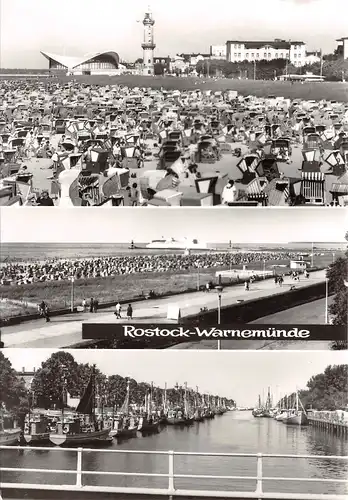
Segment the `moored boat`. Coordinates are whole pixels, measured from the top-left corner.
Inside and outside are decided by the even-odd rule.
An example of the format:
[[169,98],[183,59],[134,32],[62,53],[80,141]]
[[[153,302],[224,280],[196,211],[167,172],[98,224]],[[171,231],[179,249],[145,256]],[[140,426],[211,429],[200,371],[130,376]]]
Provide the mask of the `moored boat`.
[[151,388],[145,396],[145,406],[144,410],[139,419],[138,426],[138,431],[144,434],[144,433],[148,434],[155,433],[159,432],[160,421],[158,416],[157,416],[156,412],[152,411],[152,392],[153,388],[151,383]]
[[7,428],[5,428],[4,423],[4,419],[2,415],[0,415],[0,445],[3,446],[9,446],[18,444],[21,436],[22,432],[21,428],[17,427],[15,423],[11,422],[12,425],[13,423],[13,427]]
[[76,409],[76,414],[70,418],[64,419],[64,407],[62,411],[61,419],[58,421],[54,432],[50,432],[49,438],[52,443],[58,446],[74,446],[78,445],[107,443],[111,440],[110,435],[110,428],[103,428],[103,421],[100,426],[96,420],[95,413],[95,392],[94,388],[95,380],[95,369],[93,366],[91,377],[83,395]]
[[126,395],[125,399],[119,414],[115,418],[114,414],[112,417],[110,435],[112,437],[123,438],[127,438],[136,437],[137,433],[138,425],[134,417],[129,414],[130,387],[130,383],[127,379],[127,384]]
[[33,414],[32,415],[30,411],[25,421],[23,437],[27,444],[34,445],[40,445],[49,443],[50,439],[49,438],[50,431],[49,424],[49,419],[43,414]]
[[[284,424],[291,425],[297,425],[299,426],[308,424],[308,421],[306,413],[300,400],[298,394],[298,392],[296,392],[296,402],[295,409],[289,410],[287,412],[286,417],[282,420]],[[302,408],[302,410],[299,409],[300,405]]]

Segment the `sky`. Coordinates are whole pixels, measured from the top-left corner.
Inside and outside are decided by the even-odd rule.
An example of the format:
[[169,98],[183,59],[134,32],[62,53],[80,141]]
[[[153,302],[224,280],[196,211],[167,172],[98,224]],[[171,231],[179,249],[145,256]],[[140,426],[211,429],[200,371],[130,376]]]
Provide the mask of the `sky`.
[[[177,383],[182,386],[186,381],[190,388],[198,388],[201,393],[218,395],[234,399],[238,406],[255,406],[259,395],[270,386],[274,397],[291,393],[297,389],[305,389],[308,381],[312,376],[323,372],[328,365],[348,364],[348,353],[343,351],[307,352],[284,351],[256,352],[250,351],[222,352],[150,351],[73,350],[67,352],[71,353],[77,362],[94,364],[106,375],[118,374],[124,377],[131,377],[140,382],[153,382],[155,386],[172,387]],[[11,362],[14,369],[20,371],[24,368],[29,371],[34,368],[38,369],[44,361],[55,351],[46,349],[5,349],[4,354]]]
[[[177,0],[173,3],[166,0],[151,0],[150,5],[155,21],[155,41],[157,45],[155,55],[164,56],[184,52],[209,52],[210,45],[221,45],[230,39],[255,40],[280,38],[306,42],[309,50],[322,50],[327,53],[332,52],[336,47],[335,39],[347,36],[348,0],[251,0],[215,0],[210,4],[197,0]],[[81,56],[87,53],[108,50],[119,52],[121,59],[130,61],[142,56],[141,44],[143,27],[141,23],[149,4],[148,0],[0,0],[1,17],[0,44],[1,57],[0,61],[3,68],[48,68],[48,62],[39,52],[44,51],[61,54]]]
[[215,243],[258,243],[318,242],[343,242],[348,225],[348,212],[344,209],[334,208],[286,208],[282,209],[218,208],[209,209],[199,208],[131,208],[114,209],[90,208],[86,209],[72,208],[68,209],[28,207],[24,208],[2,207],[1,212],[0,239],[3,243],[35,242],[40,243],[107,243],[144,242],[160,238],[196,238],[202,242]]

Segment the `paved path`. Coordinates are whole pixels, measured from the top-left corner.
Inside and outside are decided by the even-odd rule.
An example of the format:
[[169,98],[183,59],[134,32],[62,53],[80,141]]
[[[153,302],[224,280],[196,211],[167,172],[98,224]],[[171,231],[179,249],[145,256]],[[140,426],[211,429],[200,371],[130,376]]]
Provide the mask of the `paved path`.
[[[101,310],[97,314],[85,313],[79,313],[53,317],[50,323],[45,323],[42,319],[2,328],[2,340],[6,347],[31,347],[60,348],[75,344],[82,340],[82,322],[97,323],[111,323],[124,322],[125,320],[116,320],[113,309]],[[200,308],[205,307],[209,310],[216,310],[218,301],[216,290],[209,293],[200,292],[188,293],[160,299],[146,300],[133,304],[134,316],[132,323],[141,322],[171,322],[166,319],[169,304],[177,304],[180,308],[182,317],[196,314],[200,312]],[[260,281],[252,285],[250,291],[246,292],[243,285],[229,287],[224,289],[222,296],[222,307],[246,300],[251,300],[263,297],[281,294],[288,290],[293,283],[298,288],[325,281],[325,270],[311,273],[309,279],[303,279],[295,283],[287,277],[282,287],[276,286],[273,280]]]
[[[288,309],[256,320],[250,323],[259,325],[266,324],[277,324],[281,325],[302,324],[322,325],[325,324],[325,299],[320,299],[315,301]],[[246,349],[267,350],[329,350],[331,341],[309,341],[287,340],[246,340],[242,341],[234,340],[221,340],[221,349],[226,350]],[[189,350],[193,349],[206,350],[217,350],[217,341],[208,339],[198,342],[187,342],[172,347],[171,349]],[[328,303],[333,302],[331,296]]]

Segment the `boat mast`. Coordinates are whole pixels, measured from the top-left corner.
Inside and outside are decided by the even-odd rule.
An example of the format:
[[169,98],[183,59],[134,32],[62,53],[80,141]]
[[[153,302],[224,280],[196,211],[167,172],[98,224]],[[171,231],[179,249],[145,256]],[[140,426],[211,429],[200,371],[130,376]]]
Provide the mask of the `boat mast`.
[[167,410],[167,383],[165,383],[164,393],[163,404],[163,410],[165,414]]
[[128,378],[127,381],[126,397],[125,406],[125,412],[127,416],[129,412],[129,402],[130,386],[130,382]]
[[298,391],[296,391],[296,412],[298,412],[299,408],[298,393]]
[[152,398],[153,386],[153,382],[151,382],[150,392],[149,394],[148,411],[148,417],[150,417],[152,413]]
[[187,397],[187,382],[185,382],[184,389],[184,408],[185,414],[187,417],[188,412]]
[[95,381],[95,369],[96,365],[93,365],[92,370],[91,379],[92,377],[92,420],[94,424],[95,422],[95,412],[96,400]]

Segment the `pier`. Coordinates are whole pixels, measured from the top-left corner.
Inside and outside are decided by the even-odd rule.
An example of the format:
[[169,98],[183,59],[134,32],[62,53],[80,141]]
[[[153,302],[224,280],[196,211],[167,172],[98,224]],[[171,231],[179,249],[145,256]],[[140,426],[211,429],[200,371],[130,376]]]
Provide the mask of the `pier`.
[[342,437],[348,438],[348,422],[343,422],[328,420],[321,418],[308,416],[308,424],[328,432],[334,433]]
[[[93,498],[98,498],[106,494],[113,494],[112,498],[119,497],[124,499],[126,495],[131,498],[215,498],[251,499],[268,500],[345,500],[346,496],[342,494],[318,494],[306,493],[270,492],[264,491],[265,482],[270,486],[272,482],[297,483],[302,483],[304,491],[310,489],[310,483],[319,483],[348,485],[348,479],[326,478],[319,477],[313,478],[274,477],[265,475],[263,471],[264,463],[269,459],[295,460],[308,459],[322,461],[332,460],[347,463],[348,456],[292,455],[275,454],[217,453],[168,451],[122,450],[103,450],[83,448],[64,448],[64,451],[74,452],[76,456],[76,468],[72,470],[33,468],[0,467],[2,479],[5,473],[13,473],[13,482],[1,482],[0,487],[4,498],[15,498],[11,494],[16,491],[35,499],[34,491],[49,494],[49,498],[61,498],[64,490],[64,497],[79,498],[76,494],[84,494],[83,498],[89,498],[86,494],[93,494]],[[163,457],[164,472],[150,473],[135,471],[99,471],[83,469],[83,458],[88,453],[94,453],[96,461],[101,453],[122,454],[127,458],[131,455],[144,455],[150,458],[156,455]],[[178,472],[176,467],[181,458],[194,457],[222,457],[226,459],[231,459],[231,472],[233,472],[233,459],[244,458],[253,461],[255,473],[251,476],[225,475],[182,474]],[[241,491],[230,489],[226,491],[203,489],[184,489],[178,486],[178,481],[189,480],[226,480],[252,482],[255,486],[248,491]],[[126,478],[146,478],[151,480],[160,479],[165,486],[159,487],[137,487],[119,486],[114,480],[122,476]],[[47,473],[59,478],[57,484],[16,482],[17,472],[37,474]],[[49,451],[55,453],[62,453],[62,449],[58,447],[38,447],[0,446],[0,450],[13,450],[17,452]],[[96,484],[97,478],[111,478],[113,484],[106,486]],[[70,476],[73,480],[68,482],[66,476]],[[93,478],[90,484],[87,478]]]

